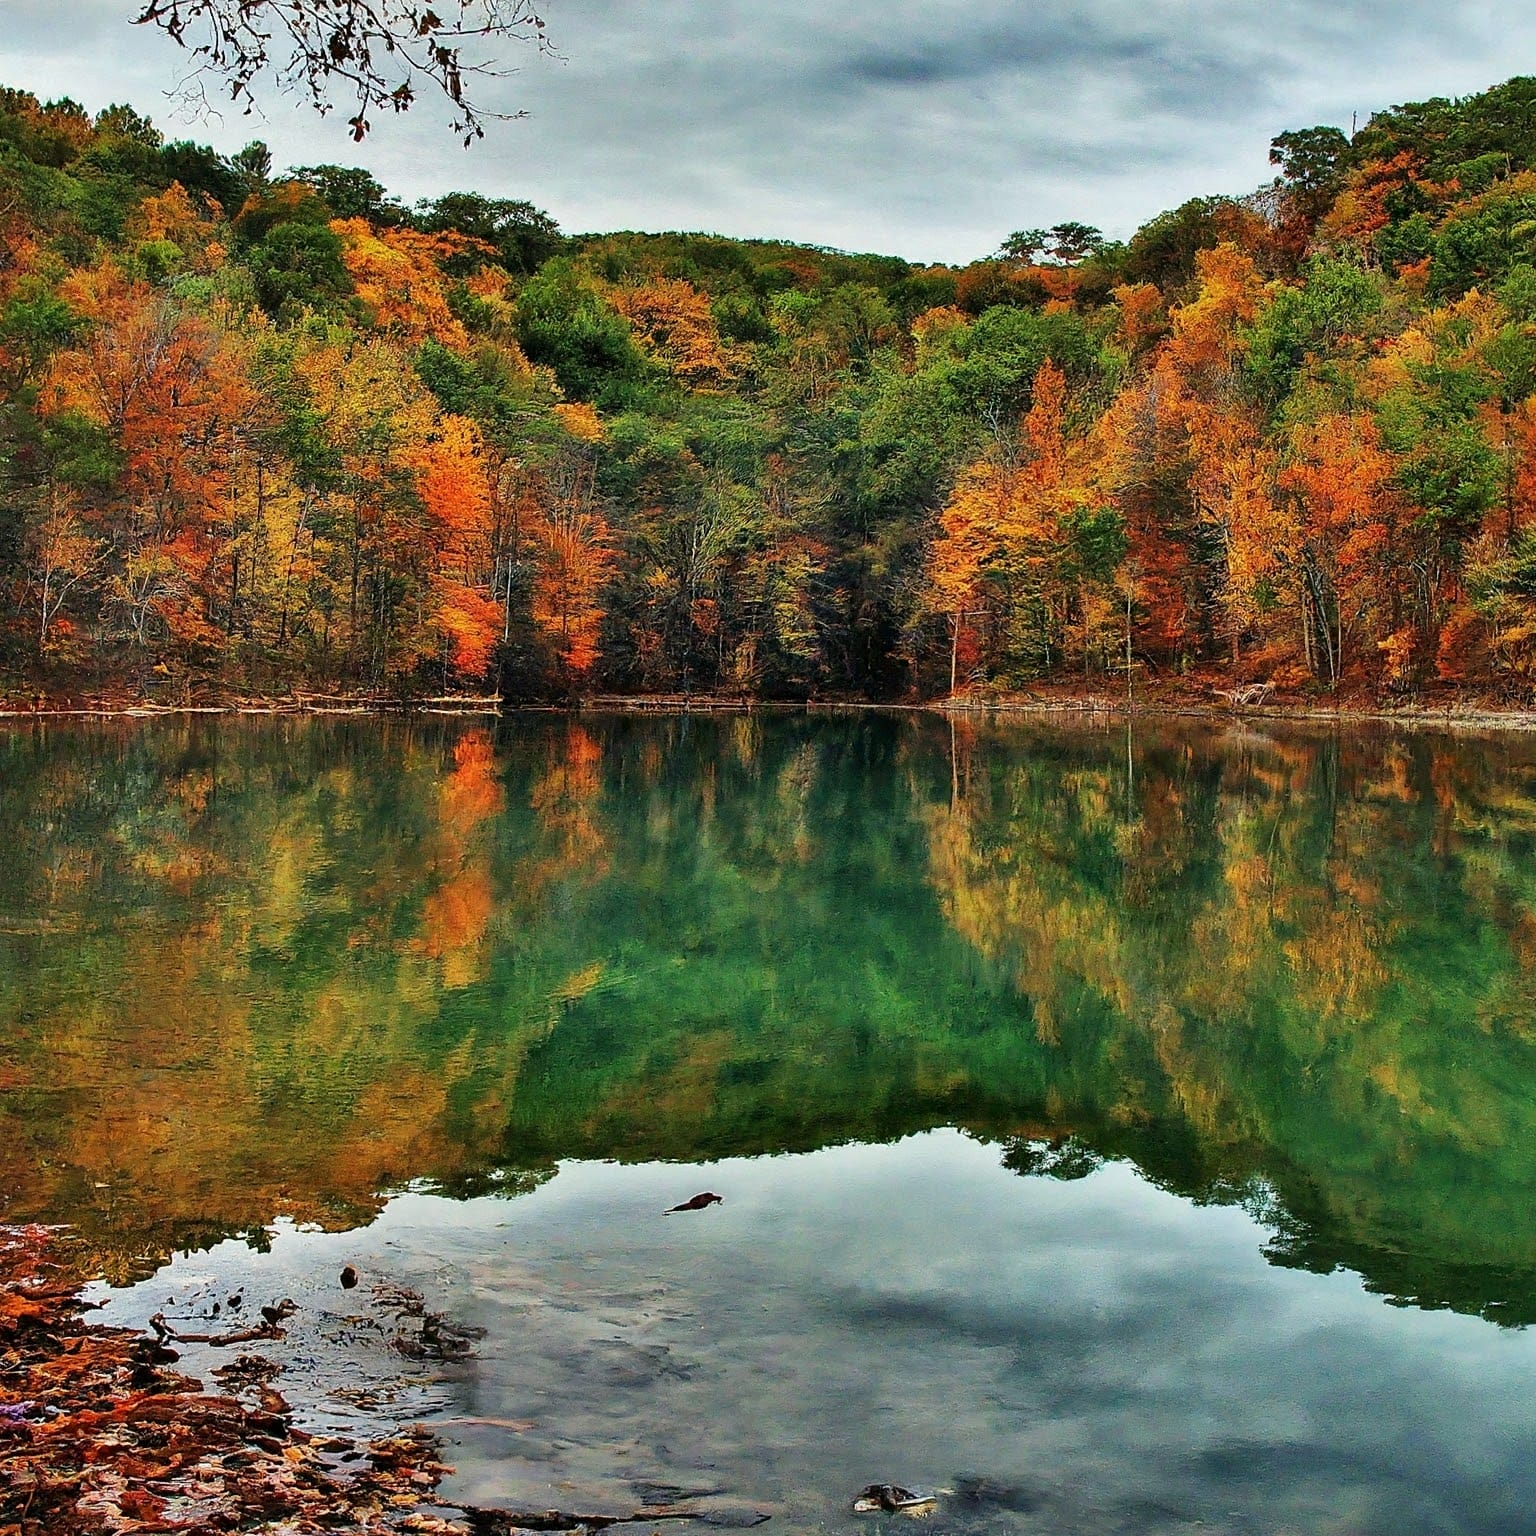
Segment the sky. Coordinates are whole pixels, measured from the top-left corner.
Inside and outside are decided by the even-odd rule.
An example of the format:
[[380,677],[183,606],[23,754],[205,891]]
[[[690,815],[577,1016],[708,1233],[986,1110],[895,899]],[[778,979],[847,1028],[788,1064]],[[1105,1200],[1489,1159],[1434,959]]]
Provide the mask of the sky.
[[261,117],[178,118],[173,93],[187,59],[162,33],[129,24],[139,0],[0,0],[0,81],[49,97],[67,93],[91,109],[126,99],[176,137],[191,137],[229,153],[257,137],[271,145],[276,164],[362,164],[406,202],[458,189],[533,201],[569,232],[682,229],[770,237],[956,264],[990,254],[1012,230],[1080,219],[1122,239],[1150,217],[1195,195],[1248,192],[1269,178],[1268,141],[1281,130],[1330,123],[1346,129],[1384,106],[1434,95],[1462,95],[1536,68],[1536,8],[1527,0],[779,0],[543,0],[554,56],[509,43],[500,63],[513,71],[478,91],[483,106],[529,116],[488,124],[486,138],[466,150],[449,130],[450,109],[424,94],[409,115],[381,119],[363,147],[350,142],[345,101],[328,120],[269,89]]

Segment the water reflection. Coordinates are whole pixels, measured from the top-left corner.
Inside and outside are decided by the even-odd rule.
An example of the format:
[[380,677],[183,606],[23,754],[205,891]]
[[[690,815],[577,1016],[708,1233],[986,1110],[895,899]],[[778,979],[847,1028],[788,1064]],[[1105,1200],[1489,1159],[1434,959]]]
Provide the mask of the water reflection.
[[[133,1321],[191,1292],[295,1296],[282,1390],[308,1424],[353,1434],[360,1403],[381,1396],[450,1440],[451,1498],[517,1510],[576,1509],[618,1513],[682,1499],[725,1527],[856,1533],[911,1531],[907,1521],[852,1516],[851,1496],[874,1478],[945,1488],[933,1529],[953,1533],[1162,1536],[1191,1532],[1512,1533],[1528,1530],[1536,1473],[1529,1395],[1536,1334],[1491,1329],[1478,1319],[1384,1307],[1347,1274],[1321,1277],[1264,1265],[1256,1222],[1233,1206],[1200,1206],[1156,1189],[1121,1162],[1070,1183],[1011,1175],[988,1145],[941,1130],[897,1142],[705,1165],[570,1163],[534,1194],[511,1202],[402,1195],[367,1229],[341,1234],[280,1233],[267,1257],[232,1245],[187,1259],[115,1300],[106,1317]],[[411,1369],[345,1321],[374,1282],[409,1284],[485,1336],[471,1360]],[[660,1214],[698,1184],[725,1192],[724,1203],[682,1220]],[[363,1271],[362,1289],[344,1293],[335,1278],[344,1261]],[[184,1363],[200,1374],[215,1351],[191,1350]]]
[[1536,1318],[1536,993],[1536,750],[1521,741],[1138,729],[1130,761],[1119,730],[978,728],[916,718],[538,719],[502,723],[224,720],[15,730],[0,738],[0,1174],[5,1216],[80,1222],[110,1275],[144,1273],[171,1249],[263,1230],[278,1212],[338,1229],[371,1219],[385,1190],[413,1180],[455,1194],[539,1183],[562,1157],[696,1160],[881,1140],[941,1124],[967,1128],[1015,1172],[1071,1180],[1107,1160],[1129,1160],[1171,1193],[1246,1207],[1276,1264],[1324,1272],[1345,1265],[1392,1299],[1521,1323]]

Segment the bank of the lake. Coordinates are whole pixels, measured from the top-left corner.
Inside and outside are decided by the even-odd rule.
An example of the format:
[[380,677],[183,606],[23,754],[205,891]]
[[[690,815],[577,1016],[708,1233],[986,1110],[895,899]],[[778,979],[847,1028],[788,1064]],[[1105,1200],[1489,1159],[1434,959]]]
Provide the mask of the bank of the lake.
[[187,715],[281,716],[286,715],[348,716],[406,714],[486,716],[552,713],[632,713],[638,715],[802,712],[923,711],[970,716],[1164,718],[1216,723],[1238,718],[1277,723],[1368,724],[1407,730],[1536,730],[1536,707],[1528,702],[1447,693],[1387,699],[1357,692],[1341,695],[1318,692],[1279,694],[1265,685],[1241,684],[1228,688],[1219,677],[1193,684],[1164,682],[1127,693],[1116,688],[1052,682],[1026,691],[979,689],[947,697],[911,699],[873,699],[840,697],[762,698],[736,693],[589,695],[540,703],[483,693],[421,695],[372,692],[247,695],[214,690],[147,694],[121,690],[74,693],[7,693],[0,689],[0,721],[63,718],[150,718]]

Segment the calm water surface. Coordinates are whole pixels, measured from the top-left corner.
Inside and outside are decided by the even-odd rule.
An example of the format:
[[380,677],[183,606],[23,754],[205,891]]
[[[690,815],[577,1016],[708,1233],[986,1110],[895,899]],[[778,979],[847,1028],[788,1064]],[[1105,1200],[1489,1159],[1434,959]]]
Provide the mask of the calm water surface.
[[[454,1443],[454,1496],[517,1507],[628,1509],[686,1494],[725,1521],[770,1511],[773,1530],[875,1530],[847,1504],[872,1479],[949,1488],[930,1530],[1052,1532],[1527,1532],[1536,1478],[1536,742],[1114,728],[969,728],[910,718],[535,719],[500,721],[211,721],[17,729],[0,737],[0,1218],[73,1222],[111,1285],[109,1317],[192,1316],[229,1289],[298,1299],[284,1388],[315,1424],[355,1425],[375,1409],[429,1418]],[[348,1262],[487,1332],[470,1361],[409,1367],[356,1324],[334,1277]],[[660,1212],[706,1187],[725,1204],[677,1217]]]

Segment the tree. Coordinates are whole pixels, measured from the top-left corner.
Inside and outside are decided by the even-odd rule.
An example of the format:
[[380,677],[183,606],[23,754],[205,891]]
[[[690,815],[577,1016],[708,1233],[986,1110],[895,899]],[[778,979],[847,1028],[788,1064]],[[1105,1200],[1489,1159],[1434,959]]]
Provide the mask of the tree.
[[695,388],[719,387],[731,379],[735,370],[734,361],[723,345],[707,295],[683,279],[660,279],[647,284],[617,289],[609,297],[613,307],[629,321],[646,351],[680,381]]
[[[980,637],[965,630],[968,616],[990,620],[994,657],[1005,669],[1035,671],[1050,667],[1073,597],[1073,578],[1088,572],[1070,570],[1074,553],[1090,554],[1100,530],[1083,528],[1069,476],[1065,376],[1050,358],[1045,358],[1034,377],[1030,407],[1019,426],[1017,441],[962,471],[940,519],[928,566],[929,609],[946,617],[950,636],[950,689],[956,690],[961,665],[982,659]],[[1082,551],[1073,548],[1076,533],[1086,533]]]
[[261,241],[249,248],[248,263],[258,300],[270,313],[277,314],[287,305],[320,309],[349,295],[353,285],[343,255],[343,244],[338,234],[326,225],[295,220],[279,224]]
[[101,557],[100,545],[82,526],[69,487],[53,486],[41,516],[33,529],[28,570],[40,657],[49,649],[50,629],[58,619],[71,592],[95,572]]
[[423,201],[417,204],[417,225],[427,232],[460,234],[493,249],[498,263],[510,272],[531,274],[561,249],[564,239],[555,219],[526,200],[492,199],[473,192],[450,192],[436,199]]
[[1393,506],[1390,479],[1394,467],[1371,417],[1331,414],[1291,432],[1292,460],[1280,477],[1280,487],[1298,501],[1298,524],[1285,552],[1299,579],[1305,657],[1314,674],[1337,684],[1348,661],[1352,631],[1357,628],[1369,599],[1372,568],[1388,547]]
[[1063,265],[1074,265],[1102,249],[1105,243],[1104,235],[1095,227],[1076,221],[1067,221],[1047,229],[1029,229],[1016,231],[1005,240],[1000,248],[1000,254],[1007,259],[1028,263],[1043,255],[1051,261]]
[[557,496],[531,530],[539,552],[539,567],[534,586],[533,617],[555,652],[566,686],[573,686],[589,672],[599,655],[599,638],[602,616],[601,596],[614,560],[609,524],[591,502],[590,483],[578,479],[567,494]]
[[484,118],[504,116],[481,109],[468,95],[469,82],[495,74],[494,61],[464,57],[465,45],[519,41],[547,47],[543,23],[530,0],[442,0],[444,15],[423,0],[145,0],[134,23],[158,27],[197,61],[187,83],[192,94],[201,96],[201,79],[210,76],[222,82],[232,100],[254,111],[256,79],[271,68],[281,89],[306,97],[321,115],[330,112],[332,89],[351,93],[357,110],[348,120],[354,140],[362,141],[372,127],[368,114],[375,110],[408,111],[421,84],[439,89],[453,107],[452,129],[468,142],[484,135]]
[[1006,508],[1007,489],[996,466],[981,461],[962,472],[940,520],[940,535],[931,549],[928,573],[928,605],[946,618],[950,638],[949,691],[952,696],[958,688],[962,651],[968,674],[977,652],[974,636],[966,631],[965,620],[984,612],[982,588],[988,566],[997,556],[1001,543],[997,529]]
[[[71,278],[64,295],[91,327],[76,346],[58,353],[51,362],[43,403],[55,414],[75,413],[105,429],[120,458],[120,475],[102,525],[112,547],[103,572],[103,593],[112,628],[141,649],[163,639],[198,645],[218,637],[210,622],[214,603],[210,580],[215,565],[212,531],[223,506],[231,468],[256,401],[226,338],[212,323],[146,283],[130,281],[106,264]],[[59,570],[96,560],[78,540],[83,531],[54,521],[43,535]]]
[[248,196],[260,196],[267,191],[271,183],[272,159],[270,150],[263,140],[254,140],[230,158],[229,165]]
[[378,225],[397,225],[406,222],[409,216],[403,205],[390,197],[385,187],[366,169],[329,164],[294,167],[290,173],[294,178],[312,186],[336,219],[365,218]]
[[605,407],[625,407],[627,390],[657,373],[640,350],[628,322],[609,305],[568,259],[558,258],[546,264],[524,287],[518,299],[517,338],[529,362],[552,368],[562,388],[573,399],[593,402]]
[[1169,296],[1196,276],[1197,253],[1230,242],[1249,250],[1259,246],[1265,228],[1259,214],[1233,198],[1221,196],[1191,199],[1178,208],[1158,215],[1137,231],[1127,245],[1124,260],[1125,281],[1155,283]]
[[370,310],[375,326],[418,341],[430,336],[449,346],[464,346],[467,340],[463,327],[449,309],[441,263],[463,248],[466,242],[450,235],[427,235],[411,229],[373,229],[365,219],[335,220],[330,227],[341,242],[342,258],[360,299]]
[[437,569],[431,581],[437,601],[437,626],[445,644],[445,661],[462,677],[476,679],[484,676],[506,619],[494,596],[493,506],[480,437],[473,424],[461,417],[445,416],[419,460],[419,492],[429,519],[428,531],[437,550]]
[[1336,193],[1349,158],[1349,141],[1342,131],[1332,125],[1288,131],[1272,138],[1269,155],[1270,163],[1280,168],[1282,178],[1293,187],[1307,194],[1331,195]]
[[1276,246],[1289,257],[1288,266],[1301,262],[1308,250],[1319,220],[1327,213],[1342,187],[1350,162],[1350,142],[1342,132],[1330,125],[1284,132],[1271,141],[1269,163],[1280,168],[1280,179],[1276,182],[1274,206]]

